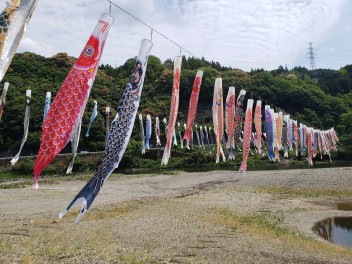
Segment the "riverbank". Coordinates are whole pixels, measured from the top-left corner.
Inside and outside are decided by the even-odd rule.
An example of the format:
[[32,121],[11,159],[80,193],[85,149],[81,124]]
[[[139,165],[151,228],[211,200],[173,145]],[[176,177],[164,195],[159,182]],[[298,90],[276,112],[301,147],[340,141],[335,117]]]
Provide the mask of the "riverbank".
[[101,262],[116,263],[351,263],[352,250],[330,244],[317,237],[312,230],[313,224],[329,216],[352,216],[352,211],[338,211],[335,204],[340,201],[352,201],[352,167],[337,168],[260,171],[249,171],[245,176],[234,171],[186,172],[168,172],[168,174],[137,175],[125,175],[113,174],[106,183],[91,208],[77,225],[74,222],[80,208],[75,207],[62,219],[58,219],[58,213],[63,210],[83,186],[90,175],[83,175],[75,180],[60,178],[42,181],[39,191],[32,190],[28,183],[10,182],[6,184],[17,184],[23,188],[0,189],[0,218],[2,225],[0,236],[0,262],[39,263],[39,262],[64,263]]

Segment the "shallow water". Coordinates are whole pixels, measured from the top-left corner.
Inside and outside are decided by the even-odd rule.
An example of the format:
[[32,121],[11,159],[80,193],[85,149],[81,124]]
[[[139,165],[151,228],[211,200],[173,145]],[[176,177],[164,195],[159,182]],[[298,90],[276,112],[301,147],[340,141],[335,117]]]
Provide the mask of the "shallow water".
[[335,217],[333,218],[329,218],[322,221],[318,223],[314,226],[313,231],[318,235],[324,239],[334,244],[337,244],[346,247],[352,248],[352,217]]
[[339,202],[341,203],[337,203],[337,210],[346,211],[352,211],[352,202]]

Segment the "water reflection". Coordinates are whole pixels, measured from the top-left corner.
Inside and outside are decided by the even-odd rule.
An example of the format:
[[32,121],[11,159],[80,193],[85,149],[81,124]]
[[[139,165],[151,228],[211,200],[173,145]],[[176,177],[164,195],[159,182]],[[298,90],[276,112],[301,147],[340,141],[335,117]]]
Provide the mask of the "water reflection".
[[338,203],[337,206],[337,210],[346,211],[352,211],[352,202],[340,202],[342,203]]
[[333,218],[329,218],[322,221],[316,224],[313,229],[315,233],[324,239],[332,243],[352,248],[352,217],[337,217]]

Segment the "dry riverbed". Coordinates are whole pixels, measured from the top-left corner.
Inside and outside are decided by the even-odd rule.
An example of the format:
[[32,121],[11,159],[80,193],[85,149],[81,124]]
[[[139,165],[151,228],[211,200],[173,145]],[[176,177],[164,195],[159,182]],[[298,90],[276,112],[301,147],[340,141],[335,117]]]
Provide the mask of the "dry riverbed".
[[[78,224],[74,223],[80,208],[75,207],[62,219],[58,219],[58,213],[63,210],[87,181],[59,178],[41,183],[39,190],[32,190],[29,184],[22,188],[0,189],[0,263],[352,263],[352,250],[325,242],[312,232],[312,226],[318,221],[331,216],[352,216],[352,211],[336,211],[336,202],[345,201],[352,201],[352,168],[263,171],[248,172],[245,176],[233,171],[219,171],[196,173],[176,172],[170,175],[137,175],[125,176],[117,174],[112,175],[106,183],[90,209]],[[14,187],[21,187],[21,183],[5,182]]]

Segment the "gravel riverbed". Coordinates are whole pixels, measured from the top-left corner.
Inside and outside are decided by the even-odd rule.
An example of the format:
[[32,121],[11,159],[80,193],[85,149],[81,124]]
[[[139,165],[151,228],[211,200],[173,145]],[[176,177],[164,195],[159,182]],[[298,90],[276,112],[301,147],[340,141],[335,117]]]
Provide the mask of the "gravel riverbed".
[[41,184],[39,190],[32,190],[30,186],[0,190],[0,263],[7,263],[352,263],[352,249],[330,244],[314,234],[312,228],[317,221],[334,216],[352,217],[352,211],[338,211],[336,206],[337,202],[352,202],[352,167],[341,168],[281,170],[269,171],[248,171],[245,175],[232,171],[192,172],[194,173],[176,172],[166,175],[112,175],[106,183],[90,209],[78,224],[74,223],[80,208],[75,207],[62,219],[58,219],[58,213],[63,210],[84,185],[86,181],[78,180],[56,180],[51,183]]

